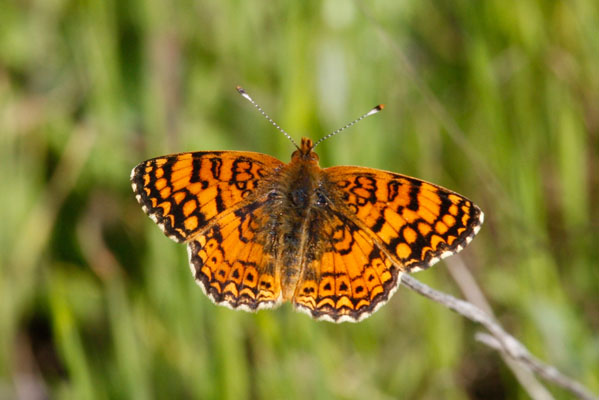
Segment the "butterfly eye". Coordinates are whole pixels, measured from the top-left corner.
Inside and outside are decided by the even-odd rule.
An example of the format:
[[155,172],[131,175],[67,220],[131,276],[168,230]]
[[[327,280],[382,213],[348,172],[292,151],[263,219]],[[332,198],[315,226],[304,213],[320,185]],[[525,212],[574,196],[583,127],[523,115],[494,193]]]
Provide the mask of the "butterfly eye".
[[318,191],[316,193],[316,204],[321,207],[323,207],[327,205],[328,204],[328,200],[327,199],[322,192]]

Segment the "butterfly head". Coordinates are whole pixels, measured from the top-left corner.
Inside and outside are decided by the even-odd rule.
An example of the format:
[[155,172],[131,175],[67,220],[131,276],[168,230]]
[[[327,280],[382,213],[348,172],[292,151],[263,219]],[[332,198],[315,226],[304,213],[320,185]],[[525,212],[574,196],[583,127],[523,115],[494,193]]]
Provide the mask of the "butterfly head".
[[319,156],[311,150],[314,148],[314,144],[312,140],[308,138],[302,137],[301,144],[296,151],[293,152],[292,157],[292,161],[305,161],[314,163],[318,163],[319,159]]

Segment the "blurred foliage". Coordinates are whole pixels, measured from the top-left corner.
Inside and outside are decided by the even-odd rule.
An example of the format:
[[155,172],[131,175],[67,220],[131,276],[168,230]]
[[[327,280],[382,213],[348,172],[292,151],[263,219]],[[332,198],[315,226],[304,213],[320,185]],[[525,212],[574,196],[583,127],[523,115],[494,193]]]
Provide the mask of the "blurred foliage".
[[[0,257],[0,398],[166,398],[345,398],[527,398],[498,355],[474,340],[475,325],[401,287],[387,305],[363,323],[337,325],[315,321],[286,307],[250,314],[214,306],[195,285],[187,267],[185,247],[169,241],[141,211],[129,187],[129,169],[145,159],[171,152],[226,149],[264,152],[287,161],[294,148],[233,90],[239,83],[297,140],[304,134],[317,139],[379,103],[387,103],[385,111],[319,146],[322,166],[353,164],[392,170],[420,177],[461,192],[479,204],[488,216],[480,234],[460,256],[475,276],[501,322],[538,356],[599,392],[599,114],[599,3],[593,0],[553,1],[348,1],[344,0],[259,2],[226,1],[8,0],[0,3]],[[445,262],[416,276],[436,288],[461,296]],[[556,398],[569,398],[565,392],[548,385]]]

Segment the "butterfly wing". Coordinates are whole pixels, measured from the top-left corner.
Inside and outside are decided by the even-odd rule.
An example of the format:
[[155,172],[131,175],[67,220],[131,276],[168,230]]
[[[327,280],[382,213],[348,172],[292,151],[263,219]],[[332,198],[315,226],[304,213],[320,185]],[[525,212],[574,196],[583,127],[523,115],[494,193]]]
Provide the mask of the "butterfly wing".
[[389,257],[406,272],[413,272],[430,267],[441,259],[460,251],[469,243],[479,230],[484,218],[482,211],[468,199],[445,188],[407,176],[368,168],[352,167],[332,167],[324,170],[332,186],[331,192],[341,195],[338,211],[351,215],[359,226],[375,235],[378,243]]
[[335,211],[332,207],[324,207],[315,220],[318,226],[310,237],[307,247],[308,253],[315,251],[319,256],[307,255],[293,300],[296,309],[315,318],[336,322],[352,321],[357,322],[372,314],[389,299],[398,286],[402,271],[392,261],[378,245],[371,234],[357,225],[352,217]]
[[249,203],[221,217],[205,231],[197,235],[188,244],[189,257],[191,268],[197,283],[201,286],[205,293],[214,303],[248,311],[275,307],[281,303],[280,269],[275,260],[278,234],[275,227],[271,226],[272,220],[269,211],[269,200],[267,196],[259,200]]
[[207,227],[209,223],[226,211],[231,212],[259,196],[261,184],[265,182],[263,178],[271,174],[284,164],[275,158],[264,154],[248,152],[222,151],[224,152],[193,152],[176,154],[150,159],[136,166],[131,173],[132,188],[142,208],[158,225],[168,237],[177,242],[186,242]]

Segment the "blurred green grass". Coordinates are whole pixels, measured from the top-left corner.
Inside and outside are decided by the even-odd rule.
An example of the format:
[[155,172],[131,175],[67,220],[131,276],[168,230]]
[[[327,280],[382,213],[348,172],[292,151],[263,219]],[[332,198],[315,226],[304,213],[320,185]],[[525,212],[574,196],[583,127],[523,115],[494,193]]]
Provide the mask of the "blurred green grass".
[[[487,218],[480,235],[462,255],[502,322],[538,356],[599,392],[599,34],[599,3],[592,1],[448,2],[379,0],[367,3],[338,0],[262,3],[231,1],[11,1],[0,3],[0,220],[0,398],[341,398],[526,398],[525,393],[497,355],[473,340],[474,325],[402,288],[377,314],[357,325],[315,322],[288,307],[253,315],[213,306],[190,277],[184,246],[170,242],[140,210],[129,187],[129,169],[144,159],[172,152],[219,149],[258,151],[288,160],[293,147],[233,90],[240,83],[296,140],[305,135],[317,139],[379,103],[387,103],[385,111],[319,146],[322,166],[354,164],[391,170],[424,178],[462,193],[483,207]],[[444,263],[416,276],[436,288],[460,295]],[[556,398],[569,398],[566,393],[549,386]]]

